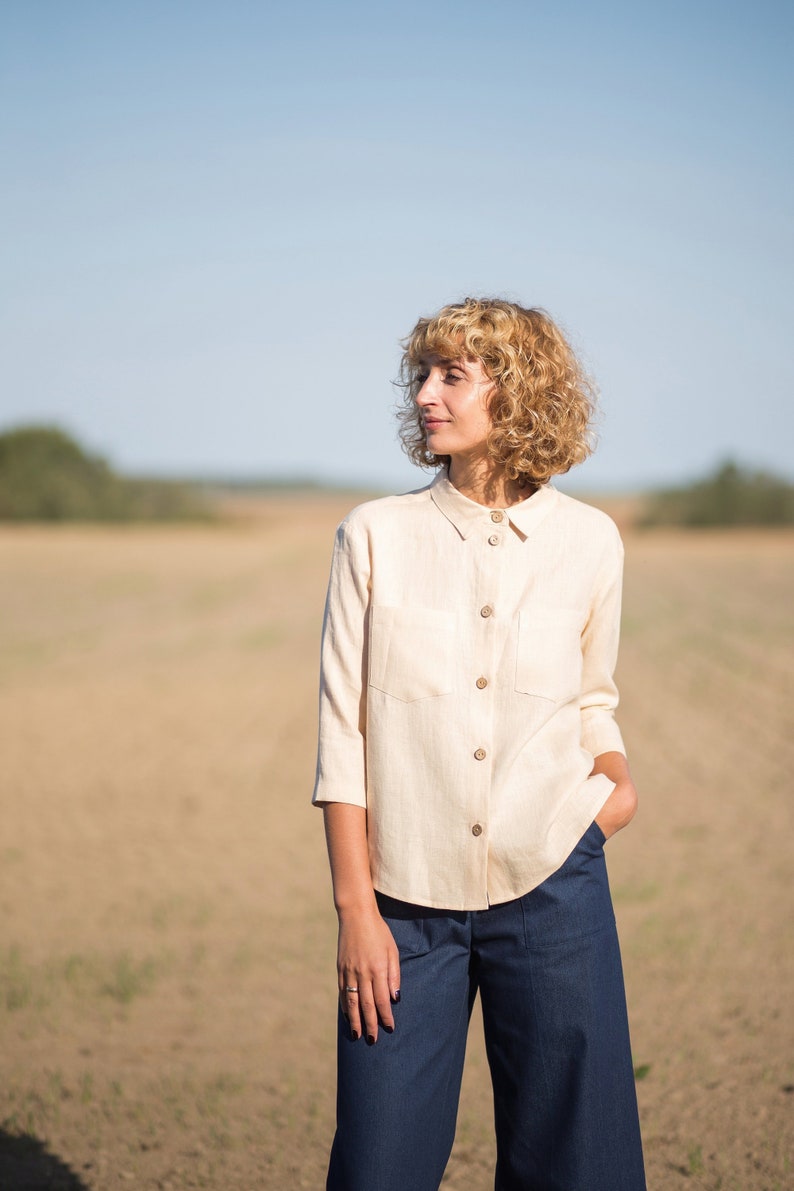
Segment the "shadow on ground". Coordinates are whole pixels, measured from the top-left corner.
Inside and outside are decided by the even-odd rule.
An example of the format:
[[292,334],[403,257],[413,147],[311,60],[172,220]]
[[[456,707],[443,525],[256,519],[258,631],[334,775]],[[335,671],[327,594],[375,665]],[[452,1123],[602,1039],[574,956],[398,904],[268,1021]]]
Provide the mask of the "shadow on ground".
[[32,1136],[14,1136],[0,1129],[0,1188],[4,1191],[89,1191],[87,1186],[70,1167],[48,1151],[42,1142]]

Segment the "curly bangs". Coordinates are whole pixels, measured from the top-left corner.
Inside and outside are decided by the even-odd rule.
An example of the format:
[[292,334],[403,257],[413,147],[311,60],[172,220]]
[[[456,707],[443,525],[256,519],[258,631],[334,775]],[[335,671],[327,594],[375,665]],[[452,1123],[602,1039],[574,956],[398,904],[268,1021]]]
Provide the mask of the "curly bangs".
[[504,467],[507,478],[541,485],[554,475],[563,473],[589,456],[594,446],[593,423],[597,391],[559,328],[543,309],[525,308],[501,299],[466,298],[462,303],[445,306],[435,316],[421,318],[404,342],[398,384],[404,394],[397,413],[403,450],[419,467],[436,467],[449,462],[449,456],[437,456],[428,450],[421,414],[415,402],[429,357],[451,362],[457,359],[479,360],[494,385],[489,407],[492,426],[487,446],[494,462]]

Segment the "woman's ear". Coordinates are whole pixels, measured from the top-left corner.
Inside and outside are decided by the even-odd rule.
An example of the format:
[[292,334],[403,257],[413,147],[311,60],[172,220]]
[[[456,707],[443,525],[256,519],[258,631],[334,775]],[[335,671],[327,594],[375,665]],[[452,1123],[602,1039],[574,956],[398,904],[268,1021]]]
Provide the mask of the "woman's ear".
[[492,381],[485,387],[482,395],[483,407],[492,419],[498,410],[501,403],[502,395],[496,383]]

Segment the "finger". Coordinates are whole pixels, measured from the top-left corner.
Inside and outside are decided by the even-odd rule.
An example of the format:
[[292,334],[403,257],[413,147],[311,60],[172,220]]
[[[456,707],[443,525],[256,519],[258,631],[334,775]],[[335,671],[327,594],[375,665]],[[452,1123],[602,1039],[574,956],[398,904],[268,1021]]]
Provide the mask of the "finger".
[[373,984],[373,993],[377,1012],[379,1020],[384,1029],[389,1033],[393,1032],[395,1023],[393,1017],[389,983],[386,974],[376,979]]
[[351,1035],[354,1041],[361,1037],[363,1026],[360,1015],[358,986],[355,978],[351,977],[340,989],[340,1007],[349,1024]]
[[377,1041],[378,1031],[378,1013],[372,981],[360,984],[358,997],[359,1005],[359,1012],[363,1025],[363,1031],[367,1041],[371,1045]]
[[390,998],[393,1003],[398,1003],[400,1000],[400,971],[399,954],[396,948],[389,955],[388,982]]

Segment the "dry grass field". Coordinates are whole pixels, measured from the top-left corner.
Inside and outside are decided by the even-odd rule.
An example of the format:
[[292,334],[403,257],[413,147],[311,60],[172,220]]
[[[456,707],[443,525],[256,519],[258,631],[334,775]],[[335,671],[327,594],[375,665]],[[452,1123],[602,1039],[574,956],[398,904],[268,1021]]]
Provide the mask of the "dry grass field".
[[[0,1189],[214,1189],[321,1188],[333,1128],[334,931],[320,815],[307,804],[313,776],[318,635],[333,529],[352,502],[342,497],[278,497],[236,524],[213,528],[3,528],[0,544]],[[641,794],[641,812],[630,829],[607,846],[623,946],[651,1190],[780,1191],[794,1185],[794,1064],[792,852],[794,536],[785,534],[628,534],[621,719]],[[485,1191],[491,1184],[489,1080],[474,1020],[455,1152],[443,1186],[460,1191]]]

